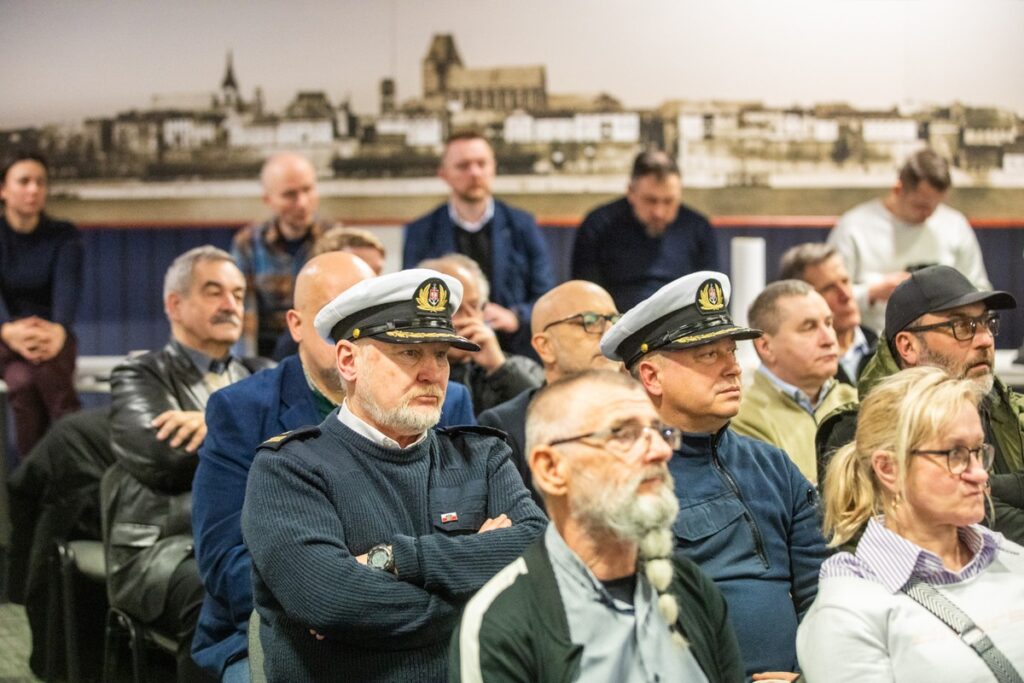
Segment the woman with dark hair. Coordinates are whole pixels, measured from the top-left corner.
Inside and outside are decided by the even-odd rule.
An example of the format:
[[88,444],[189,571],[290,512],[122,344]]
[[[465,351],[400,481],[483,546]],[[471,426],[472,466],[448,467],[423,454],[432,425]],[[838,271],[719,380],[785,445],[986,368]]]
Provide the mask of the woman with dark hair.
[[833,547],[844,546],[862,532],[854,552],[839,552],[822,564],[817,598],[798,629],[798,659],[808,682],[975,681],[1021,682],[1024,665],[1024,548],[979,525],[985,516],[993,447],[986,442],[977,408],[983,396],[975,381],[953,378],[937,367],[918,367],[899,372],[874,387],[860,408],[854,441],[839,450],[829,464],[824,485],[824,527]]
[[0,199],[4,208],[0,220],[0,370],[7,389],[15,422],[17,447],[21,457],[25,457],[53,420],[80,407],[73,381],[77,345],[71,330],[82,284],[82,245],[77,231],[71,223],[52,219],[43,213],[47,194],[48,169],[44,158],[34,153],[17,153],[5,160],[0,177]]

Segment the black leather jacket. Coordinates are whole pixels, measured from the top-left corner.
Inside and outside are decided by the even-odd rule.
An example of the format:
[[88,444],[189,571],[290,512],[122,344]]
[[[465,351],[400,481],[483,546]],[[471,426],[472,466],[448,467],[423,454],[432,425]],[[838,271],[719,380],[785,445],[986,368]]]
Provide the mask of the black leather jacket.
[[[198,462],[197,455],[156,439],[156,430],[150,422],[165,410],[203,411],[210,394],[199,371],[179,343],[173,340],[162,349],[129,360],[115,368],[111,376],[111,441],[116,462],[104,476],[101,488],[111,604],[146,622],[156,619],[163,612],[169,578],[179,564],[192,554],[191,513],[191,483]],[[244,362],[245,374],[269,365],[261,359],[255,362]]]

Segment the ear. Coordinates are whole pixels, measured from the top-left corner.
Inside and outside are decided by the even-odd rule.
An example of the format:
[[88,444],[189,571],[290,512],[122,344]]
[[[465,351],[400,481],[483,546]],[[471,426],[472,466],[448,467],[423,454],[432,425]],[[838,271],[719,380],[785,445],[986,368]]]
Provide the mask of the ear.
[[348,382],[354,381],[357,377],[356,364],[359,351],[351,341],[343,340],[337,343],[335,347],[337,369],[343,381]]
[[919,338],[911,333],[902,331],[897,333],[893,341],[893,344],[899,357],[895,359],[898,365],[905,367],[915,367],[919,364],[921,356],[921,342]]
[[876,477],[883,487],[895,494],[898,490],[899,484],[899,473],[897,464],[891,452],[879,449],[872,453],[871,460],[872,467]]
[[291,338],[297,343],[302,343],[301,318],[301,314],[295,309],[289,309],[286,314],[286,322]]
[[774,361],[774,353],[771,336],[766,333],[760,337],[753,340],[753,345],[758,356],[765,365],[771,365]]
[[531,339],[531,344],[541,359],[544,365],[554,365],[557,359],[551,341],[546,333],[542,332],[534,335]]
[[165,297],[164,304],[165,313],[168,319],[173,322],[180,322],[180,317],[179,310],[182,300],[181,294],[172,291]]
[[270,199],[268,192],[264,191],[261,196],[262,201],[265,205],[269,207],[271,206]]
[[567,461],[555,449],[549,446],[536,446],[529,455],[528,462],[530,468],[534,486],[545,494],[545,498],[562,498],[567,495],[568,485],[566,475]]
[[662,396],[664,392],[661,380],[660,366],[647,357],[644,357],[638,362],[636,375],[648,393],[653,397],[658,397]]

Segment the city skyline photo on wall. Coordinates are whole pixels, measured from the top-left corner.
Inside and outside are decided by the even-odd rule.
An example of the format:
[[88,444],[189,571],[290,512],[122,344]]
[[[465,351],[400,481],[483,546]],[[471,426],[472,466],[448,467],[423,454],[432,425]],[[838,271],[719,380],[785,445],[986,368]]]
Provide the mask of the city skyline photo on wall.
[[469,127],[483,131],[495,146],[501,170],[498,192],[517,194],[537,213],[574,215],[601,196],[620,192],[632,156],[647,145],[665,148],[678,159],[690,199],[713,213],[828,214],[891,183],[894,170],[911,151],[928,144],[952,161],[957,199],[969,214],[1020,215],[1024,212],[1024,49],[1010,27],[1024,25],[1024,3],[1013,0],[954,1],[882,0],[671,2],[413,2],[327,2],[322,0],[287,4],[226,2],[64,4],[53,2],[5,4],[4,51],[8,57],[8,95],[0,105],[0,147],[37,147],[53,159],[57,202],[85,215],[105,200],[147,205],[158,218],[161,203],[190,201],[198,218],[232,218],[259,197],[254,178],[263,159],[278,149],[296,149],[312,158],[323,181],[323,193],[356,213],[405,216],[442,191],[433,173],[442,141],[450,131]]

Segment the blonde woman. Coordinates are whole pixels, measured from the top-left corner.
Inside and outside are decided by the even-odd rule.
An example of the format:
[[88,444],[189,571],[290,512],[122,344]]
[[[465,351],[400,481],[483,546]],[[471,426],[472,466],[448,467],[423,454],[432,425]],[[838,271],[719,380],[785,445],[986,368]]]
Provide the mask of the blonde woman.
[[837,553],[822,565],[818,596],[798,630],[798,659],[807,681],[837,683],[848,681],[1021,681],[1024,662],[1024,549],[978,524],[984,518],[993,448],[985,440],[977,408],[982,395],[974,382],[949,377],[942,369],[922,367],[900,371],[877,386],[862,403],[854,442],[840,449],[830,464],[824,484],[825,531],[833,547],[843,546],[864,529],[854,553]]

